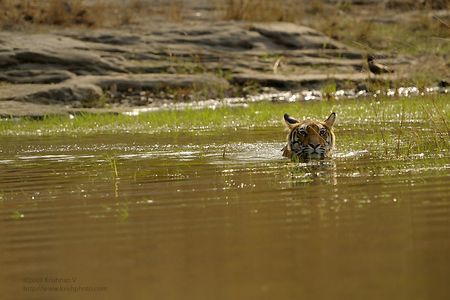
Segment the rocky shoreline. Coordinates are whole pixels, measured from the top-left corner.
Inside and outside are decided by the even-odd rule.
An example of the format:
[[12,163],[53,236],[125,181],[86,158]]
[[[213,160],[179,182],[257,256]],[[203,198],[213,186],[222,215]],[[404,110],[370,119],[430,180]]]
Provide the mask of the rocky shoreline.
[[[140,106],[157,106],[161,100],[187,101],[240,95],[265,88],[279,91],[318,88],[332,83],[337,87],[351,88],[372,78],[364,67],[366,53],[338,42],[313,29],[289,23],[255,23],[226,21],[216,22],[157,24],[118,30],[99,29],[95,30],[78,29],[52,30],[48,32],[12,32],[4,31],[0,33],[0,115],[5,116],[28,115],[42,115],[76,110],[99,111],[121,111],[126,108]],[[377,53],[379,60],[397,69],[412,62],[409,58],[391,57]],[[400,79],[401,71],[390,75],[377,76],[376,80],[396,81]]]

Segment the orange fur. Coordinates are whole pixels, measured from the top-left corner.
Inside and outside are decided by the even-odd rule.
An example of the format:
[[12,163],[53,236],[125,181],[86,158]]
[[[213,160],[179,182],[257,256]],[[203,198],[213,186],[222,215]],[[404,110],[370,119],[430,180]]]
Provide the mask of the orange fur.
[[335,120],[336,114],[332,113],[324,122],[312,120],[299,121],[285,114],[284,119],[289,129],[289,133],[287,137],[287,143],[283,150],[283,156],[293,159],[300,159],[319,158],[330,157],[335,143],[335,136],[333,130],[333,125]]

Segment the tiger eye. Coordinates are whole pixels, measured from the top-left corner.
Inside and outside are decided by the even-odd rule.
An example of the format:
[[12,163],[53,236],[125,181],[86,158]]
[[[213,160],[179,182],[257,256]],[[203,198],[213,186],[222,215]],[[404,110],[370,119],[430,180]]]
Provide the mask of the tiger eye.
[[306,136],[307,132],[304,130],[299,130],[298,133],[303,136]]

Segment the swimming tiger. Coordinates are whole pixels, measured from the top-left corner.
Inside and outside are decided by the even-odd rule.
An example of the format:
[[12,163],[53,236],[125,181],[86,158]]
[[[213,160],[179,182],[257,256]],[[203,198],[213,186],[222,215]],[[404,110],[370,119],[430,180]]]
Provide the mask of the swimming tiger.
[[287,144],[282,150],[284,156],[292,159],[292,160],[330,157],[332,153],[335,143],[335,136],[333,132],[333,125],[337,116],[334,112],[323,122],[312,120],[299,121],[284,113],[284,119],[289,131],[287,138]]

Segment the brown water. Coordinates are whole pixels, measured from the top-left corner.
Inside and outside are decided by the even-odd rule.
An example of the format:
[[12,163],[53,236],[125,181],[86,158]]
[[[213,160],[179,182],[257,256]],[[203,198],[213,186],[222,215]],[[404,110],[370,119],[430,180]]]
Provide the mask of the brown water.
[[[449,156],[425,153],[403,159],[383,158],[382,149],[356,142],[339,146],[334,159],[328,161],[293,164],[280,157],[284,133],[278,128],[150,135],[121,134],[78,137],[2,137],[0,156],[0,225],[1,299],[409,299],[450,299],[450,217]],[[342,139],[351,134],[343,131],[338,136]]]

